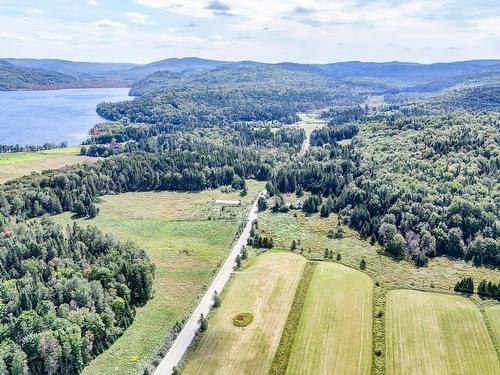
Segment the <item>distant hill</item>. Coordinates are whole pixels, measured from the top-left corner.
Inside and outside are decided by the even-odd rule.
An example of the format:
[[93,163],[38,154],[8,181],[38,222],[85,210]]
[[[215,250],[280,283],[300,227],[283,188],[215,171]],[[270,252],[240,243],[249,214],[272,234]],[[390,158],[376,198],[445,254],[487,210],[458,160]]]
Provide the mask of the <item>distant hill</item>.
[[71,84],[77,82],[76,78],[57,72],[31,68],[16,66],[5,61],[0,61],[0,91],[5,91],[23,89],[27,89],[37,86],[35,87],[54,85],[62,85]]
[[170,58],[142,65],[125,63],[107,63],[77,62],[54,59],[15,59],[9,58],[0,60],[16,66],[57,72],[83,80],[121,80],[129,83],[144,79],[152,74],[159,72],[194,74],[212,71],[226,67],[237,68],[273,67],[291,71],[320,75],[337,81],[370,87],[375,87],[396,93],[403,91],[407,92],[426,93],[435,92],[461,83],[469,78],[483,73],[487,74],[488,70],[500,66],[500,60],[476,60],[445,63],[424,64],[394,61],[390,62],[365,62],[355,61],[321,64],[303,64],[288,62],[273,64],[263,63],[252,61],[239,61],[235,62],[205,59],[193,57],[184,58]]
[[144,65],[138,66],[123,72],[120,75],[124,78],[134,80],[140,79],[157,72],[162,71],[166,71],[175,73],[184,72],[204,72],[227,66],[250,67],[263,65],[267,65],[267,64],[250,61],[235,62],[212,60],[203,59],[194,57],[187,57],[185,58],[171,58]]
[[385,62],[379,63],[355,61],[325,64],[302,64],[286,62],[275,64],[269,64],[250,61],[244,61],[234,62],[211,60],[190,57],[179,59],[168,59],[144,65],[138,66],[120,73],[123,78],[137,80],[159,71],[166,71],[174,73],[184,72],[199,73],[229,66],[238,68],[245,67],[273,66],[288,70],[322,75],[337,80],[362,80],[376,84],[388,85],[400,89],[415,87],[415,91],[432,89],[432,86],[419,88],[419,85],[434,84],[437,89],[451,86],[459,82],[467,76],[476,74],[489,67],[500,64],[500,60],[476,60],[459,62],[427,64],[400,62]]
[[7,58],[0,61],[5,61],[11,64],[18,66],[54,71],[79,78],[107,78],[117,75],[120,71],[128,70],[138,65],[137,64],[125,63],[105,63],[83,62],[75,62],[66,60],[54,59],[21,59]]
[[478,111],[485,110],[489,111],[496,110],[500,110],[500,64],[489,67],[477,74],[465,77],[461,81],[434,94],[428,97],[424,101],[427,105],[440,109],[444,108],[448,110],[459,109],[470,111]]

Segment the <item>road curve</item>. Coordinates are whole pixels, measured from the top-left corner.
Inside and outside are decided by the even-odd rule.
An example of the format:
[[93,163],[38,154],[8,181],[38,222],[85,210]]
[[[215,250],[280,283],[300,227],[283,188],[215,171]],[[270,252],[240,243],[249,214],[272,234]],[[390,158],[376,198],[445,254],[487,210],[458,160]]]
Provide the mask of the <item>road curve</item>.
[[258,198],[262,193],[256,198],[250,210],[245,227],[232,249],[227,259],[220,269],[189,319],[186,323],[163,359],[155,371],[153,375],[170,375],[173,369],[179,362],[192,341],[199,327],[198,320],[201,314],[207,316],[213,304],[213,297],[215,290],[220,294],[233,271],[236,263],[236,259],[249,238],[252,225],[256,218],[258,213],[257,204]]

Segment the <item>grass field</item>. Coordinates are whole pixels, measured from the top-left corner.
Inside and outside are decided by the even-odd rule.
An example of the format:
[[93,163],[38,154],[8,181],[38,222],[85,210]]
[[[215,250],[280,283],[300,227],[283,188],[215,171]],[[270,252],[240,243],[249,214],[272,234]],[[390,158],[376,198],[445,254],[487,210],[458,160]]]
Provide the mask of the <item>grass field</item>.
[[[365,259],[368,267],[363,272],[370,276],[375,284],[373,291],[373,340],[372,375],[385,375],[386,370],[385,355],[386,332],[385,327],[386,316],[385,311],[386,296],[387,292],[393,289],[416,289],[437,292],[453,293],[453,287],[458,280],[467,276],[473,277],[476,285],[483,279],[500,282],[500,274],[497,270],[483,267],[475,267],[469,263],[459,260],[451,260],[441,256],[430,260],[428,267],[418,268],[411,262],[405,260],[397,261],[384,255],[382,248],[378,245],[371,246],[367,241],[362,240],[356,232],[343,225],[344,237],[339,239],[328,238],[328,231],[336,227],[337,219],[335,214],[324,220],[317,215],[309,216],[297,211],[277,214],[268,212],[258,215],[259,232],[274,239],[275,249],[289,252],[293,239],[298,243],[296,251],[310,259],[322,259],[325,248],[333,251],[333,262],[339,254],[341,258],[340,263],[358,269],[361,259]],[[490,306],[493,301],[483,300],[473,295],[470,299],[482,308]],[[287,202],[294,202],[297,198],[293,194],[284,197]]]
[[[239,198],[239,192],[225,193],[215,190],[192,193],[165,192],[131,193],[104,197],[99,205],[100,213],[94,220],[77,220],[82,225],[94,225],[121,240],[131,240],[144,248],[156,266],[155,285],[155,296],[143,307],[138,309],[134,322],[116,342],[105,352],[95,359],[84,371],[84,375],[115,374],[142,374],[143,370],[157,354],[176,322],[186,318],[211,280],[216,270],[225,259],[242,217],[245,215],[255,194],[262,189],[262,184],[247,180],[249,194],[243,198]],[[223,208],[213,202],[218,198],[227,199],[242,199],[243,208]],[[70,213],[53,217],[62,224],[72,222]]]
[[485,311],[486,316],[490,325],[496,345],[497,349],[498,348],[500,347],[500,305],[495,305],[487,308]]
[[316,267],[310,284],[287,370],[286,374],[293,375],[341,374],[345,375],[354,374],[358,375],[369,374],[371,369],[372,325],[372,292],[373,286],[371,278],[363,273],[338,264],[321,262]]
[[[333,250],[335,260],[337,254],[341,254],[341,263],[358,269],[361,258],[365,258],[367,265],[366,273],[375,280],[395,288],[422,289],[452,292],[455,284],[459,279],[468,276],[473,277],[476,285],[483,279],[500,282],[500,273],[496,270],[483,267],[475,267],[469,263],[459,260],[451,260],[444,257],[438,257],[429,260],[429,267],[417,268],[411,261],[396,261],[389,257],[381,255],[382,250],[379,245],[371,246],[368,241],[361,240],[356,232],[343,225],[345,236],[340,239],[331,239],[327,237],[328,231],[336,226],[337,219],[335,214],[324,220],[317,215],[308,216],[301,212],[292,210],[288,213],[273,213],[268,211],[258,216],[259,230],[273,237],[276,249],[289,251],[293,240],[300,241],[298,251],[308,258],[322,258],[325,248]],[[292,202],[296,200],[294,194],[284,198],[286,202]]]
[[10,180],[35,172],[39,172],[50,169],[57,169],[69,165],[80,163],[90,163],[99,159],[97,158],[79,156],[80,146],[70,146],[72,147],[60,148],[37,152],[0,153],[0,183],[4,183]]
[[386,321],[387,355],[386,361],[387,367],[387,375],[421,374],[430,375],[491,375],[500,374],[500,364],[480,312],[476,305],[465,297],[408,290],[394,290],[387,293],[387,317]]
[[[230,282],[227,292],[224,296],[221,307],[215,313],[209,323],[208,331],[204,334],[196,347],[188,356],[186,365],[182,374],[229,374],[236,375],[241,374],[250,375],[267,373],[273,359],[301,273],[306,262],[304,258],[294,254],[278,253],[267,253],[257,257],[253,265],[238,272]],[[239,313],[247,311],[251,312],[254,318],[253,322],[246,327],[242,328],[235,327],[232,322],[233,317]]]

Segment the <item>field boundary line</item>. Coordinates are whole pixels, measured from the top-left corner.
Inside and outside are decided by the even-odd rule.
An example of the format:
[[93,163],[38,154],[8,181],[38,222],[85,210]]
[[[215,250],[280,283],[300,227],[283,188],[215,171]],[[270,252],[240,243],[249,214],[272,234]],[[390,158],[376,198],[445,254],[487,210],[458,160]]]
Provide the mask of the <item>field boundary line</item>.
[[289,311],[288,316],[283,329],[280,341],[270,368],[269,375],[284,375],[287,369],[298,326],[302,313],[303,308],[313,274],[317,264],[316,262],[307,262],[304,268],[296,290],[292,304]]
[[492,329],[490,320],[489,319],[486,313],[486,309],[489,307],[483,308],[485,307],[480,307],[478,306],[480,312],[488,332],[488,334],[492,343],[498,358],[498,359],[500,363],[500,355],[499,344],[497,341]]

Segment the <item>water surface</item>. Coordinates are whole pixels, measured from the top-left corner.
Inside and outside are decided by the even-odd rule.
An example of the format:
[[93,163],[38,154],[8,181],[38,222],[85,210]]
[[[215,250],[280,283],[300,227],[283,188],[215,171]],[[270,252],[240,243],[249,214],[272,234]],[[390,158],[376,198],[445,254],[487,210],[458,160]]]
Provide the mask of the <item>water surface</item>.
[[133,99],[128,94],[129,88],[99,88],[97,89],[73,89],[42,91],[16,91],[0,92],[0,144],[9,145],[40,145],[46,143],[59,143],[65,141],[70,145],[76,145],[88,138],[88,130],[96,124],[104,120],[94,112],[98,103],[104,101],[114,102]]

